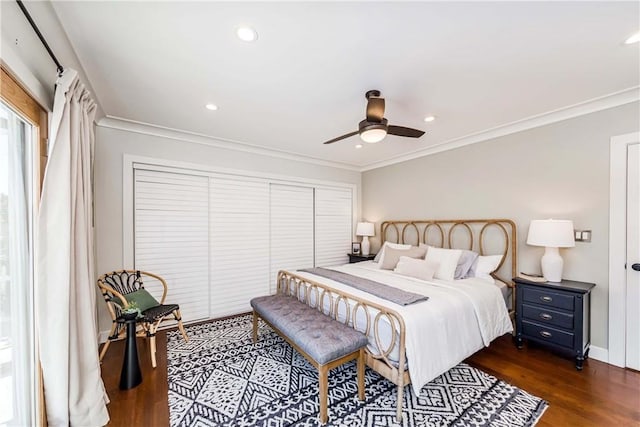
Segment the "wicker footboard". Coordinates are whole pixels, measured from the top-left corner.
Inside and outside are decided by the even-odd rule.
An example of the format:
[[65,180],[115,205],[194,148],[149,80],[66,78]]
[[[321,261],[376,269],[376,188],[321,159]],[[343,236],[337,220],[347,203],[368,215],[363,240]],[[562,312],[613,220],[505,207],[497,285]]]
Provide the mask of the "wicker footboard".
[[[410,384],[409,372],[406,368],[405,325],[403,318],[395,311],[383,306],[335,289],[317,282],[286,271],[279,271],[277,282],[277,293],[295,296],[299,300],[329,316],[373,338],[373,349],[370,345],[366,351],[366,362],[368,366],[390,381],[397,385],[397,411],[396,416],[398,421],[402,420],[403,386]],[[380,336],[383,321],[389,324],[391,329],[391,337],[389,346],[385,346]],[[398,360],[394,363],[390,357],[395,347],[398,342]],[[365,322],[358,322],[360,312],[364,314]]]

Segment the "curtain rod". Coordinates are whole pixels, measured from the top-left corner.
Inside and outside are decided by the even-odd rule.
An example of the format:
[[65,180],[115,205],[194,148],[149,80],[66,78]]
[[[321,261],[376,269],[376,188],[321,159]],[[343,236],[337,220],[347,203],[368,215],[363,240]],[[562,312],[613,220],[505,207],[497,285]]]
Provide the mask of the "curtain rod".
[[43,45],[47,51],[49,55],[56,65],[57,69],[58,75],[61,75],[64,69],[49,46],[47,42],[37,26],[21,0],[15,0],[36,34]]

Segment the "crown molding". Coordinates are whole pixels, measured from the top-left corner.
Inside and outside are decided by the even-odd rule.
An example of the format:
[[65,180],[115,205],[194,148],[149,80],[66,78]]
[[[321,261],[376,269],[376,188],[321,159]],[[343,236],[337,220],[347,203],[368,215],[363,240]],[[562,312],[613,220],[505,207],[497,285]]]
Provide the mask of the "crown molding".
[[635,102],[640,101],[640,85],[624,90],[565,107],[516,121],[510,123],[439,143],[423,149],[397,156],[387,160],[371,163],[360,168],[360,172],[371,170],[407,161],[472,144],[478,143],[515,133],[569,119]]
[[318,159],[313,157],[295,153],[291,153],[274,149],[269,149],[237,141],[209,136],[202,134],[145,123],[122,118],[115,116],[108,115],[97,121],[97,126],[153,136],[209,146],[224,149],[261,155],[317,165],[360,172],[360,167],[349,164]]
[[588,114],[631,103],[640,101],[640,85],[586,101],[526,118],[482,131],[449,140],[418,150],[362,166],[320,159],[301,154],[266,148],[234,140],[219,138],[197,133],[135,121],[115,116],[108,115],[97,122],[98,126],[204,145],[225,149],[302,162],[323,166],[359,172],[363,172],[395,164],[481,142]]

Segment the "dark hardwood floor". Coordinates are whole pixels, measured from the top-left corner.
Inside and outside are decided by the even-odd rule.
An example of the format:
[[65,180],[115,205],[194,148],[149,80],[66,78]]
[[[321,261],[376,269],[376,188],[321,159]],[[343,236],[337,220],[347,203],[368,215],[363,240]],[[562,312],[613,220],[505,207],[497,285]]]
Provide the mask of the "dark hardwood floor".
[[[586,360],[583,372],[576,371],[572,360],[555,355],[544,349],[528,345],[518,351],[513,344],[510,336],[504,336],[493,342],[490,347],[482,350],[467,360],[470,364],[548,401],[550,405],[537,426],[640,426],[640,373],[615,367],[592,359]],[[110,426],[168,426],[166,337],[162,331],[157,337],[157,369],[152,369],[146,340],[138,339],[138,348],[143,377],[143,384],[131,390],[121,391],[118,387],[124,348],[123,342],[115,342],[109,349],[102,365],[102,374],[105,386],[111,402],[108,407],[111,418]]]

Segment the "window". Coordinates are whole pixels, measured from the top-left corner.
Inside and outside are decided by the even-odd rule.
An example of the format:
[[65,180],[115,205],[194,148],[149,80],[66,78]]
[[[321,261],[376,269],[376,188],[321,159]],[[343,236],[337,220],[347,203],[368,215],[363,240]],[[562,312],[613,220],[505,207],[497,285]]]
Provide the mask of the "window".
[[33,199],[32,164],[33,154],[31,149],[32,127],[3,103],[0,106],[0,425],[31,425],[34,419],[35,361],[34,340],[32,232],[33,226]]
[[47,113],[2,67],[0,79],[0,290],[0,427],[7,425],[36,425],[45,423],[38,396],[41,392],[36,355],[35,337],[33,233],[38,205],[40,185],[47,159],[46,145],[47,133]]

